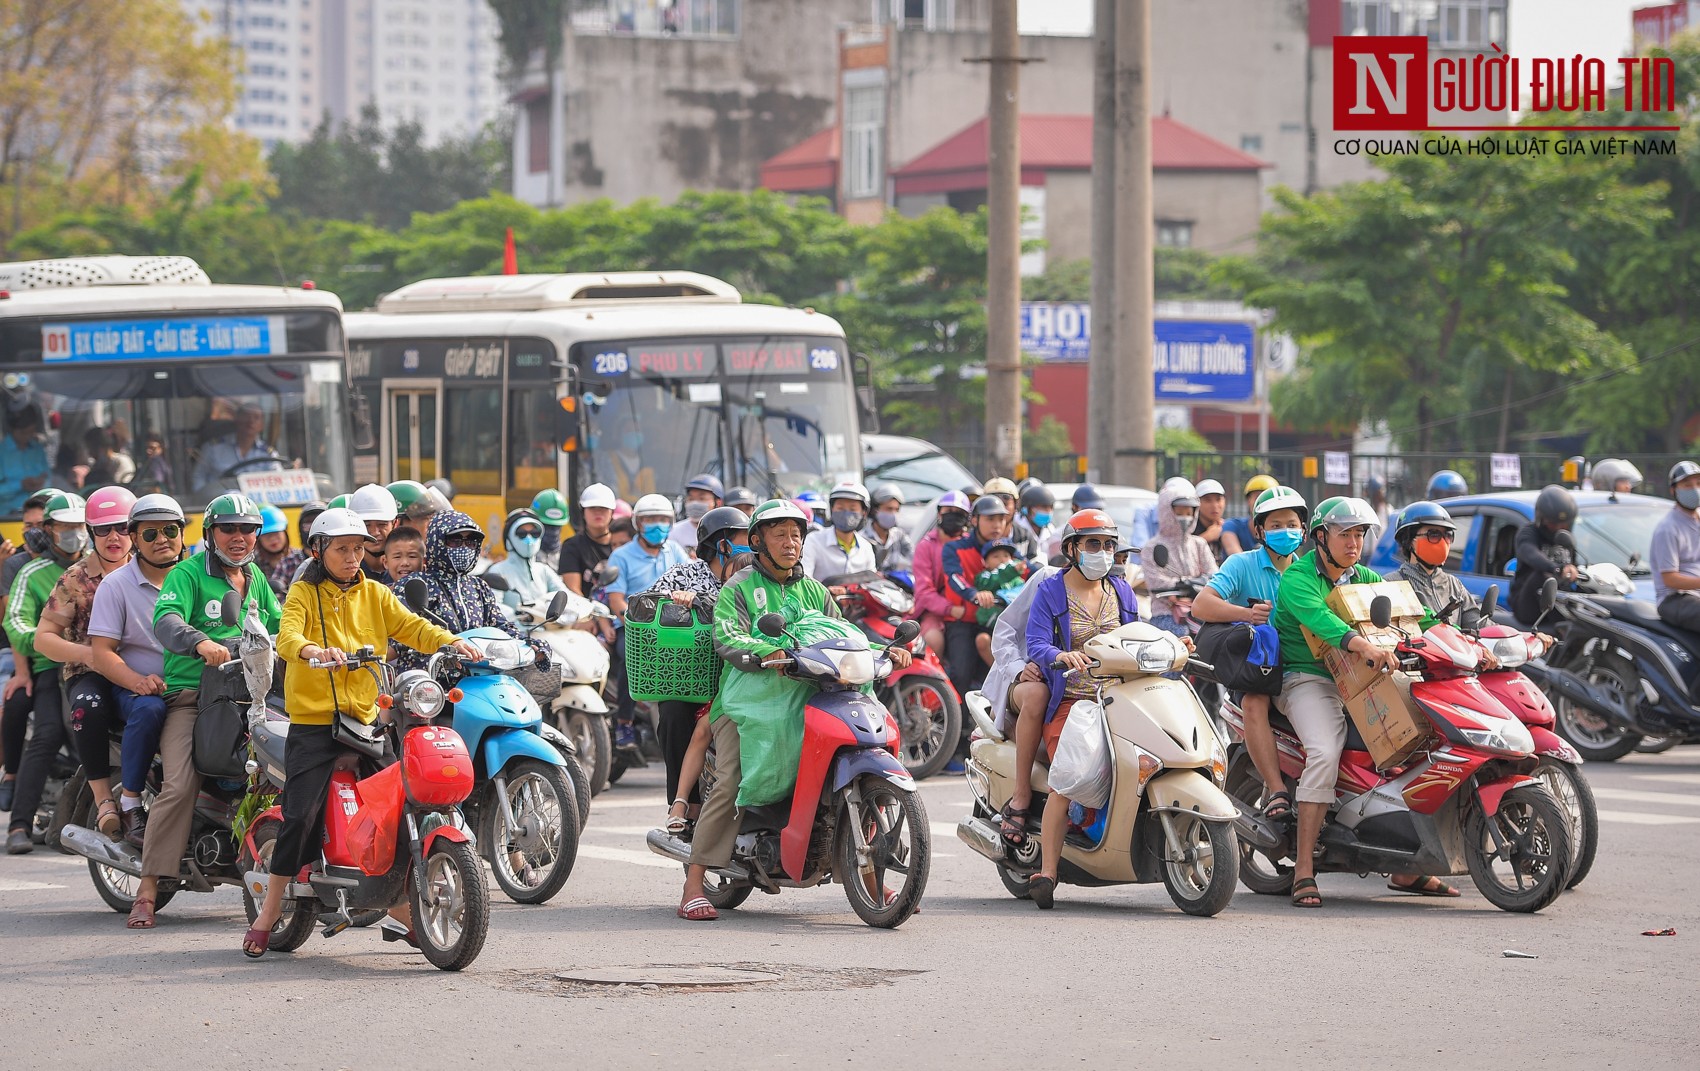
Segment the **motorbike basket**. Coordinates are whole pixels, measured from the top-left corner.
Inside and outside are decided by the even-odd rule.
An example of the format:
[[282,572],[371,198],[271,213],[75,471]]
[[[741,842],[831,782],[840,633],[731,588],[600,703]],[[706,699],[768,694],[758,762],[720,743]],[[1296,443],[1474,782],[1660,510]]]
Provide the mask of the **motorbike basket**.
[[645,595],[633,600],[633,611],[626,620],[626,676],[631,697],[643,701],[673,700],[698,703],[712,701],[718,689],[720,663],[713,650],[711,620],[658,596]]
[[540,709],[548,710],[560,694],[563,682],[563,672],[560,664],[552,662],[548,667],[529,666],[509,673],[532,697],[539,705]]

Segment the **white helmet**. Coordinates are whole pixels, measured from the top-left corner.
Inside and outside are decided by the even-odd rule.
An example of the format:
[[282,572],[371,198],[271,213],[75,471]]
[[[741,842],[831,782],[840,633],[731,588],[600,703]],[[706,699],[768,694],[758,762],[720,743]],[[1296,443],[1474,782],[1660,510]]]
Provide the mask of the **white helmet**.
[[1173,493],[1169,508],[1184,507],[1191,507],[1196,508],[1199,504],[1199,491],[1188,479],[1176,476],[1166,481],[1161,490]]
[[1196,493],[1199,498],[1212,494],[1226,496],[1224,486],[1218,481],[1213,479],[1206,479],[1196,484]]
[[613,509],[616,505],[616,496],[612,489],[605,484],[595,483],[584,488],[579,497],[579,504],[581,508],[604,508]]
[[828,502],[837,499],[846,498],[853,499],[861,503],[866,510],[871,504],[869,491],[862,483],[852,480],[844,480],[833,486],[827,495]]
[[638,499],[633,509],[633,518],[664,515],[670,519],[674,518],[674,510],[670,501],[664,496],[657,494],[646,494]]
[[1632,487],[1643,482],[1643,476],[1639,469],[1627,460],[1614,458],[1608,458],[1596,463],[1590,475],[1595,490],[1613,491],[1616,482],[1621,479],[1630,480]]
[[343,536],[357,535],[365,539],[369,539],[363,518],[352,508],[329,508],[320,513],[313,521],[308,534],[309,542],[321,538],[332,539]]
[[395,521],[399,513],[394,495],[386,487],[376,484],[368,484],[359,488],[350,495],[348,501],[348,508],[363,521],[378,521],[382,522]]
[[142,496],[136,500],[129,513],[129,522],[133,525],[148,521],[185,523],[185,514],[176,500],[169,495],[154,493]]

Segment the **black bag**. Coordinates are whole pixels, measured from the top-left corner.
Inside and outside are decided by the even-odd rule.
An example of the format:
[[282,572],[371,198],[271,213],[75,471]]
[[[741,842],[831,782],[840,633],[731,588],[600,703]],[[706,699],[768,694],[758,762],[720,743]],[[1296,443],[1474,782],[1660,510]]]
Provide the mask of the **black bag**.
[[1281,694],[1282,668],[1277,660],[1271,665],[1259,664],[1252,659],[1252,651],[1258,640],[1257,627],[1245,622],[1213,622],[1204,624],[1195,639],[1196,657],[1214,667],[1214,680],[1231,691],[1274,696]]
[[218,778],[246,778],[247,738],[246,713],[249,701],[246,679],[239,660],[234,658],[223,666],[204,668],[198,696],[198,713],[193,731],[193,753],[195,768],[203,776]]

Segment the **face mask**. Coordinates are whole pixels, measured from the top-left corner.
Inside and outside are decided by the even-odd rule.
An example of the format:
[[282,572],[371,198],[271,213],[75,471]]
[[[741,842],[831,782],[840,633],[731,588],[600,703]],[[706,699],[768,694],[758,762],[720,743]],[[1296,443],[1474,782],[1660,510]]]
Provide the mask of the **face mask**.
[[72,556],[79,555],[87,549],[88,543],[88,536],[87,531],[81,528],[59,532],[55,539],[55,547],[64,554]]
[[1108,576],[1114,566],[1114,550],[1113,551],[1083,552],[1079,555],[1077,566],[1082,575],[1089,581],[1099,581]]
[[1266,531],[1263,536],[1263,543],[1279,556],[1288,556],[1294,553],[1302,543],[1304,538],[1302,531],[1295,529],[1280,529]]
[[1432,567],[1439,567],[1445,563],[1450,547],[1447,543],[1435,544],[1423,539],[1413,541],[1413,549],[1415,557],[1423,563]]
[[53,541],[43,528],[33,527],[26,530],[24,534],[26,548],[33,554],[39,556],[47,553],[52,549]]
[[1051,523],[1052,515],[1050,512],[1042,511],[1031,514],[1031,521],[1036,528],[1042,528],[1046,527]]
[[519,537],[513,540],[513,548],[515,553],[521,557],[528,559],[534,558],[541,546],[541,537]]
[[667,539],[670,529],[666,524],[657,523],[643,526],[642,535],[645,542],[654,547],[660,547]]
[[1675,499],[1684,509],[1691,510],[1700,509],[1700,489],[1684,488],[1675,491]]
[[688,519],[694,522],[699,520],[712,509],[712,504],[699,501],[690,501],[685,504],[685,513]]
[[468,546],[451,546],[446,549],[447,557],[451,568],[456,572],[464,575],[470,573],[477,564],[479,548]]
[[939,519],[938,526],[944,534],[951,536],[959,535],[967,527],[967,518],[959,514],[942,515]]
[[893,510],[891,511],[883,511],[874,515],[877,525],[881,528],[887,530],[893,529],[897,526],[899,518],[898,511]]
[[1112,565],[1108,575],[1112,578],[1125,578],[1126,574],[1126,566],[1123,562]]
[[864,516],[854,511],[846,510],[836,510],[831,513],[832,526],[840,533],[850,533],[858,530],[863,526]]

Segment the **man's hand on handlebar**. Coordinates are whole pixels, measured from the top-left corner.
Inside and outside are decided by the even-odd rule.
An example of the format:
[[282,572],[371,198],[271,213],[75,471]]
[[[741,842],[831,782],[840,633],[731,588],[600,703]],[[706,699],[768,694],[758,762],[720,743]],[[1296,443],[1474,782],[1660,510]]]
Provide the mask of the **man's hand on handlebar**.
[[771,669],[782,675],[786,675],[793,660],[785,651],[777,651],[763,658],[761,664],[763,669]]
[[230,651],[224,644],[207,638],[196,645],[196,653],[208,666],[215,667],[222,665],[230,660],[232,656]]
[[1349,649],[1361,656],[1380,673],[1391,673],[1399,669],[1399,659],[1395,650],[1378,646],[1360,636],[1354,637]]
[[1576,582],[1580,577],[1580,570],[1573,564],[1569,564],[1564,566],[1561,572],[1563,579],[1569,582]]
[[302,660],[310,664],[317,664],[321,666],[336,665],[344,665],[348,660],[348,655],[342,650],[332,647],[322,647],[315,645],[308,645],[300,651]]
[[891,646],[886,649],[886,653],[890,658],[895,669],[902,669],[908,667],[911,663],[913,658],[909,650],[901,646]]
[[458,639],[447,647],[461,658],[467,661],[480,661],[483,657],[483,653],[477,646],[464,639]]

